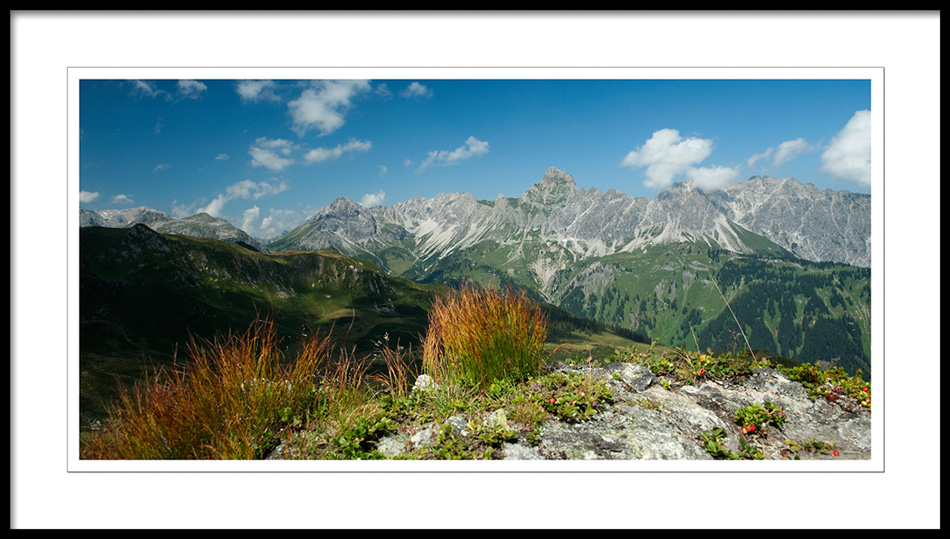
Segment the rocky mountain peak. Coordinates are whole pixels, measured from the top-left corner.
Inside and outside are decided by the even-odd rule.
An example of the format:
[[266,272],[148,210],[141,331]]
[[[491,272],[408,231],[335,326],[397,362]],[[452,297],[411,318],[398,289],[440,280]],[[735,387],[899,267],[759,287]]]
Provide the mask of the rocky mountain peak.
[[520,198],[521,201],[540,205],[546,205],[563,203],[572,195],[580,191],[572,175],[571,175],[552,166],[545,173],[541,180],[532,185]]
[[553,166],[548,168],[540,182],[541,185],[547,187],[560,186],[564,185],[576,187],[576,183],[572,175],[566,172],[560,170]]

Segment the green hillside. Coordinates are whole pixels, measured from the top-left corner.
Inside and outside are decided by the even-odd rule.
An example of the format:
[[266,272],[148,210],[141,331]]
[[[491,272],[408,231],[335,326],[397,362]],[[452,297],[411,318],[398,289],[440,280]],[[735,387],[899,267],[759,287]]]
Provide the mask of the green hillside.
[[[127,229],[88,227],[80,229],[80,408],[84,423],[104,416],[104,404],[114,397],[118,382],[127,385],[143,379],[153,367],[185,360],[191,335],[200,340],[234,332],[243,332],[255,319],[273,318],[285,352],[292,353],[303,339],[317,331],[331,335],[337,345],[363,357],[373,354],[376,343],[388,340],[389,345],[416,347],[428,324],[428,314],[433,297],[444,295],[450,288],[441,284],[420,284],[382,272],[369,261],[352,258],[327,250],[318,252],[288,251],[265,254],[236,243],[155,232],[141,224]],[[571,315],[550,305],[543,307],[550,320],[549,351],[565,343],[558,354],[595,350],[608,351],[633,344],[629,332]]]
[[508,261],[510,247],[484,244],[449,255],[425,272],[418,268],[406,273],[421,282],[454,284],[468,280],[529,288],[536,295],[579,317],[612,326],[643,342],[654,339],[667,346],[722,352],[733,351],[749,347],[804,362],[838,365],[853,375],[860,369],[866,377],[870,375],[870,269],[839,264],[810,262],[794,258],[764,238],[749,234],[746,245],[754,245],[757,238],[762,242],[757,254],[741,254],[713,248],[701,243],[669,243],[642,250],[586,259],[558,270],[542,291],[529,263],[523,260]]
[[273,317],[287,350],[315,331],[332,332],[339,345],[368,350],[373,342],[388,338],[393,342],[412,343],[425,329],[427,312],[432,297],[447,290],[441,285],[423,285],[384,274],[368,262],[346,257],[331,251],[264,254],[237,244],[210,239],[158,234],[141,225],[130,229],[84,228],[80,230],[80,349],[82,409],[101,412],[101,397],[112,392],[118,379],[127,384],[139,379],[148,366],[171,363],[177,356],[184,359],[191,334],[201,339],[244,330],[256,318]]

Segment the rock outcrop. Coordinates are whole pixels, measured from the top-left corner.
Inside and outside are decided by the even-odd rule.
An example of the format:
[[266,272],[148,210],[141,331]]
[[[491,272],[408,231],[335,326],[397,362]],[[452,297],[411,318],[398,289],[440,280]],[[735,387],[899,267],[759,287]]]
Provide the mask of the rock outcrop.
[[[563,372],[573,371],[604,380],[613,393],[613,403],[586,420],[576,422],[548,421],[541,425],[538,437],[530,442],[524,437],[503,444],[493,457],[508,460],[712,460],[718,457],[708,450],[702,435],[721,429],[722,435],[717,441],[725,454],[742,455],[744,450],[741,440],[762,459],[838,459],[867,460],[871,458],[871,411],[845,398],[834,402],[811,398],[800,383],[787,379],[779,370],[761,367],[747,377],[733,381],[703,381],[696,385],[664,387],[650,370],[637,364],[616,362],[602,367],[560,367]],[[432,443],[443,425],[434,422],[411,433],[390,434],[379,439],[377,449],[393,458]],[[780,407],[787,417],[781,428],[763,424],[753,434],[744,434],[734,419],[736,411],[753,404],[767,402]],[[442,423],[452,425],[458,437],[468,435],[469,418],[459,414]]]

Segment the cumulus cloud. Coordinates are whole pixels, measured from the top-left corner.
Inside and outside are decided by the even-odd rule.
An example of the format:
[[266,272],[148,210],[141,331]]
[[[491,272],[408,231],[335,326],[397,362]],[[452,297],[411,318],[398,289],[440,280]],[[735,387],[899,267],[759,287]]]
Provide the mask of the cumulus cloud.
[[202,93],[207,90],[207,86],[203,83],[193,80],[179,80],[177,84],[178,94],[180,97],[188,99],[197,99],[201,97]]
[[79,195],[79,199],[81,203],[88,203],[98,198],[99,194],[100,193],[96,192],[80,191]]
[[269,80],[246,80],[237,82],[235,89],[243,102],[274,101],[280,101],[280,97],[275,93],[276,83]]
[[362,205],[367,208],[382,205],[385,201],[386,196],[384,191],[378,190],[377,192],[364,194],[361,200]]
[[294,159],[290,157],[296,145],[284,139],[269,139],[265,137],[259,137],[250,148],[248,152],[252,159],[251,164],[254,168],[262,166],[273,171],[279,171],[295,163]]
[[405,99],[417,97],[430,97],[433,95],[433,91],[424,85],[418,82],[411,82],[399,95]]
[[811,150],[812,147],[806,142],[804,138],[798,138],[798,139],[782,142],[776,151],[773,160],[773,165],[780,165],[796,157],[801,154]]
[[[290,188],[286,182],[273,179],[269,181],[257,182],[247,179],[227,186],[223,193],[219,193],[213,200],[206,205],[197,209],[196,213],[203,212],[215,217],[221,217],[223,208],[228,202],[234,199],[258,199],[265,196],[273,196]],[[186,207],[173,205],[173,212],[178,212],[179,208],[184,211]]]
[[647,167],[645,173],[648,179],[643,183],[649,188],[662,188],[672,183],[676,176],[683,173],[691,165],[702,161],[711,154],[713,145],[711,140],[702,139],[694,137],[683,139],[676,129],[662,129],[653,133],[652,137],[641,147],[628,153],[620,165],[635,168]]
[[488,142],[482,141],[471,135],[463,145],[453,150],[430,151],[427,158],[422,162],[416,172],[420,172],[431,166],[448,166],[457,164],[461,161],[473,157],[479,157],[489,153],[489,146]]
[[126,194],[119,194],[112,197],[111,202],[114,204],[134,204],[133,200]]
[[147,81],[139,80],[132,81],[133,89],[133,94],[143,97],[149,97],[154,98],[163,95],[167,96],[167,92],[163,91],[155,84]]
[[167,163],[160,163],[153,169],[153,173],[154,172],[171,168],[171,165]]
[[241,230],[244,230],[246,232],[250,229],[254,227],[254,223],[259,219],[260,213],[260,208],[256,205],[248,209],[243,212]]
[[340,158],[344,153],[353,152],[364,152],[370,150],[372,146],[372,142],[353,139],[351,139],[345,144],[340,144],[331,148],[322,147],[313,149],[306,153],[304,158],[307,163],[320,162],[332,159]]
[[254,237],[269,240],[282,235],[297,227],[317,210],[312,208],[307,208],[297,211],[286,209],[270,209],[268,216],[261,218],[261,211],[256,205],[243,212],[241,229]]
[[865,185],[870,185],[871,122],[870,110],[862,110],[856,112],[841,131],[834,137],[821,157],[821,169],[835,176],[845,179],[858,182]]
[[229,158],[227,154],[223,153],[219,153],[215,158],[215,160],[226,160]]
[[293,123],[292,130],[301,136],[314,129],[318,131],[321,136],[332,133],[342,126],[344,122],[344,117],[352,105],[352,99],[357,95],[370,89],[370,85],[368,81],[347,80],[349,81],[325,81],[314,87],[304,89],[298,98],[288,103]]
[[385,176],[388,170],[388,167],[384,165],[378,165],[377,167],[379,171],[379,177],[381,177]]
[[733,167],[718,166],[699,168],[689,167],[686,172],[688,178],[693,181],[693,185],[698,188],[705,191],[711,191],[725,188],[730,183],[736,180],[739,175],[738,167]]

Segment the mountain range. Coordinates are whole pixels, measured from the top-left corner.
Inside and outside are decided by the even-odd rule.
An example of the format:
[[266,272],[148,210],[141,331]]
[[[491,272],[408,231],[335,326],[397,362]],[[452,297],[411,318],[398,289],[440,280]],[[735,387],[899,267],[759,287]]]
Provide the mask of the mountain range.
[[146,207],[114,213],[81,212],[81,225],[124,227],[138,219],[156,232],[222,239],[264,253],[330,250],[369,261],[386,273],[420,283],[455,285],[468,281],[517,287],[529,291],[535,299],[560,307],[574,315],[614,326],[669,345],[705,349],[759,348],[803,361],[840,364],[850,371],[870,372],[870,195],[820,189],[792,178],[754,177],[719,190],[704,190],[692,182],[674,183],[652,199],[630,197],[616,190],[580,189],[570,174],[553,167],[519,197],[478,200],[469,193],[447,193],[430,198],[418,197],[391,206],[368,208],[341,196],[299,226],[269,243],[254,239],[222,220],[204,214],[176,220]]
[[428,267],[449,255],[488,241],[507,251],[512,259],[528,257],[534,262],[528,266],[538,287],[545,291],[553,274],[561,267],[590,258],[635,251],[665,243],[697,242],[738,253],[786,251],[796,257],[815,262],[836,262],[870,268],[870,196],[841,191],[821,190],[791,178],[754,177],[721,190],[703,191],[690,182],[672,184],[652,200],[628,196],[616,190],[580,189],[572,176],[551,166],[539,181],[516,199],[499,197],[492,201],[479,201],[467,193],[441,194],[433,198],[418,197],[389,207],[367,208],[342,196],[304,223],[269,245],[272,250],[333,248],[353,255],[369,257],[386,270],[399,275],[411,267]]

